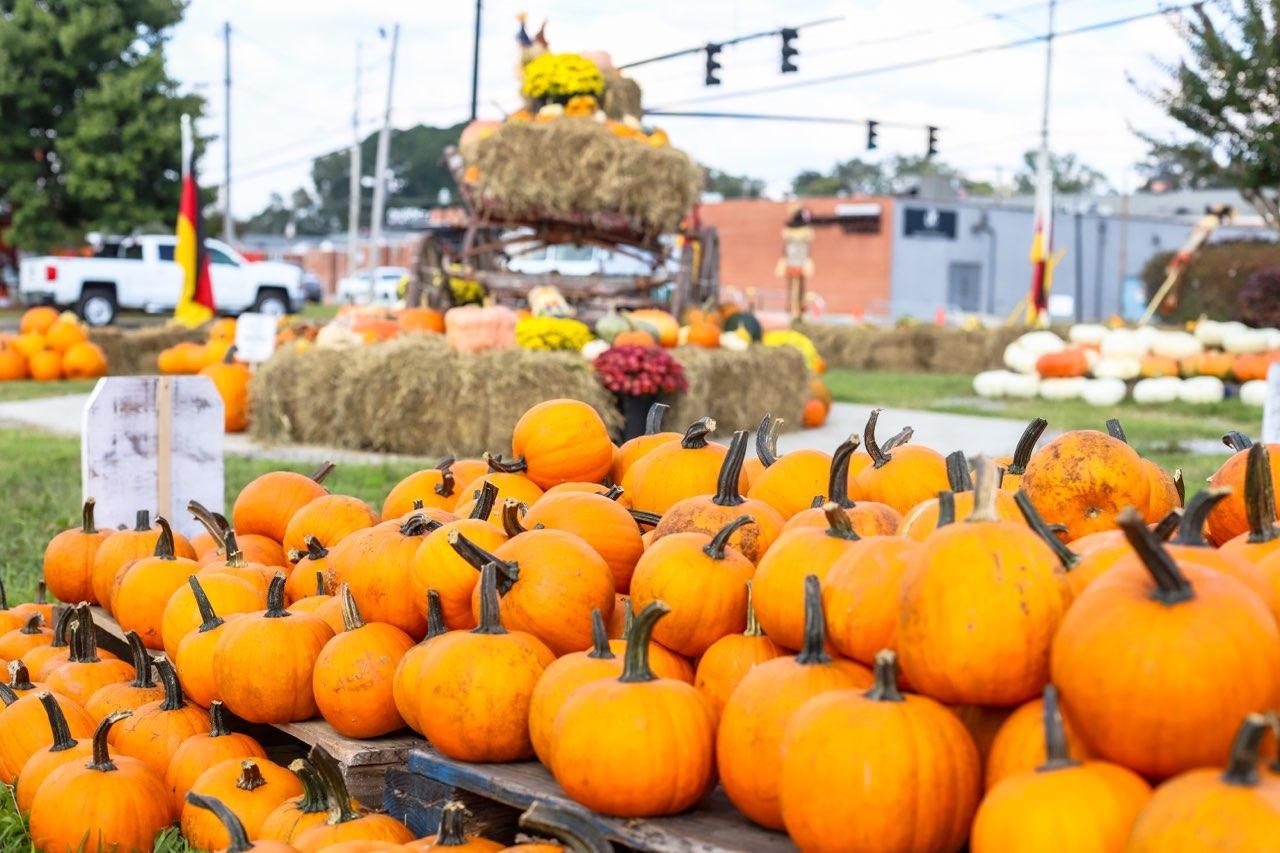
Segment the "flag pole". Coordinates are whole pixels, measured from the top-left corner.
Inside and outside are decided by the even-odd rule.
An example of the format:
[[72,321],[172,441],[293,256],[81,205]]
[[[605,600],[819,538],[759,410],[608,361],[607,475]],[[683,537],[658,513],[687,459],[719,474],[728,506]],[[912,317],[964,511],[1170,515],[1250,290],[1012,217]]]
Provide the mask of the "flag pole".
[[1042,112],[1040,149],[1038,155],[1034,229],[1032,252],[1032,275],[1030,292],[1027,302],[1027,318],[1029,326],[1041,325],[1047,321],[1047,299],[1051,283],[1053,260],[1053,181],[1049,139],[1049,126],[1051,102],[1051,80],[1056,0],[1048,0],[1048,28],[1046,38],[1045,70]]

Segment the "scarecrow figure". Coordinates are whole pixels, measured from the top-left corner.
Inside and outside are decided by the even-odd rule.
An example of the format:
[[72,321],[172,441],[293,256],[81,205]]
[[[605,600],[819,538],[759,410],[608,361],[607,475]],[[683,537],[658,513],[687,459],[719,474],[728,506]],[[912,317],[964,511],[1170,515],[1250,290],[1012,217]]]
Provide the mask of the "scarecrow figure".
[[811,213],[803,207],[793,206],[789,210],[789,217],[781,234],[783,242],[782,255],[777,263],[775,274],[785,279],[788,296],[788,309],[794,319],[798,319],[802,316],[805,304],[805,292],[806,280],[814,274],[814,267],[811,257],[812,245],[815,237]]

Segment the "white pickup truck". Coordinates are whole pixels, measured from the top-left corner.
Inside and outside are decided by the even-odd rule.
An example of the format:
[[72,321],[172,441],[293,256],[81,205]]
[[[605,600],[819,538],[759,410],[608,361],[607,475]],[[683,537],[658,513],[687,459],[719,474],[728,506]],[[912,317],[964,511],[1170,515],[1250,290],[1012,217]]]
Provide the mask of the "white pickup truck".
[[[140,310],[155,313],[173,311],[181,292],[182,271],[173,259],[177,237],[168,235],[151,235],[105,241],[92,257],[37,257],[20,261],[19,298],[26,304],[48,303],[74,309],[91,326],[112,324],[119,309]],[[206,238],[214,298],[218,314],[236,314],[247,311],[281,315],[300,310],[304,300],[301,269],[294,265],[272,262],[250,262],[225,243]]]

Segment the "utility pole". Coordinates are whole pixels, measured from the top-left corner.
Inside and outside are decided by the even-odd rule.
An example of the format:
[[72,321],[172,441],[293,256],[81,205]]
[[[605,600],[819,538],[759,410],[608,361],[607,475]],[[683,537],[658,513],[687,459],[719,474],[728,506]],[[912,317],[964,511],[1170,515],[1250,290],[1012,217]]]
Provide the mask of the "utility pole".
[[1051,78],[1056,4],[1056,0],[1048,0],[1048,27],[1045,40],[1046,44],[1045,71],[1042,113],[1041,134],[1041,158],[1040,169],[1049,169],[1048,157],[1049,153],[1049,131],[1051,96]]
[[1052,57],[1056,0],[1048,0],[1048,27],[1046,38],[1045,80],[1043,98],[1040,148],[1037,167],[1037,181],[1032,252],[1031,286],[1027,301],[1027,318],[1030,325],[1046,324],[1048,320],[1047,301],[1051,286],[1054,260],[1053,245],[1053,191],[1052,168],[1049,144],[1049,128]]
[[362,191],[361,180],[362,160],[360,129],[360,116],[362,45],[358,40],[356,44],[355,89],[352,118],[352,142],[349,156],[350,166],[349,189],[347,256],[346,275],[350,276],[356,272],[359,262],[359,248],[358,244]]
[[224,44],[224,170],[223,193],[223,240],[231,245],[234,240],[234,222],[231,209],[231,47],[231,25],[227,20],[223,26]]
[[380,245],[382,241],[382,222],[384,213],[391,118],[399,28],[399,24],[392,25],[387,94],[383,125],[379,134],[376,155],[370,236],[372,254],[369,266],[376,267],[380,262]]
[[473,60],[471,90],[471,98],[470,121],[476,121],[478,113],[478,93],[482,6],[482,0],[476,0],[473,46]]

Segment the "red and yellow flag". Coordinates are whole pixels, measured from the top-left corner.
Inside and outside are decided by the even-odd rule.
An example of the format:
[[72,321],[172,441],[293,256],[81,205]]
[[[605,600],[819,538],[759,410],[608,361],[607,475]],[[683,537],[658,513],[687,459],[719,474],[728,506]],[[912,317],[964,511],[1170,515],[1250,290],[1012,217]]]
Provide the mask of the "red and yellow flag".
[[1055,261],[1053,254],[1053,224],[1052,171],[1047,150],[1042,149],[1040,153],[1039,170],[1035,202],[1034,229],[1030,256],[1032,271],[1030,290],[1027,301],[1027,323],[1033,327],[1047,322],[1047,302],[1052,283],[1053,268]]
[[177,241],[174,256],[182,271],[182,288],[175,310],[175,319],[181,324],[194,328],[212,319],[215,309],[208,256],[205,249],[202,217],[200,208],[194,148],[189,117],[184,115],[182,119],[182,190],[176,228]]

